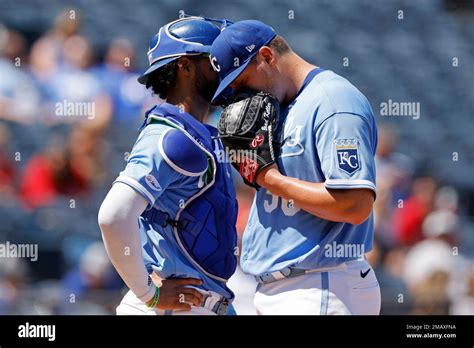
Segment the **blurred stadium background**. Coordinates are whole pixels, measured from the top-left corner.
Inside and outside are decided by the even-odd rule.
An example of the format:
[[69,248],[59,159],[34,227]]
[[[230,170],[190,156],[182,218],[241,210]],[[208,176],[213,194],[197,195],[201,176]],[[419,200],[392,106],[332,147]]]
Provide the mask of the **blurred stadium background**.
[[[158,100],[136,82],[137,73],[146,67],[146,46],[160,26],[178,17],[180,12],[234,20],[259,19],[271,25],[307,60],[348,77],[371,101],[379,127],[378,165],[376,213],[376,246],[370,257],[382,288],[382,314],[474,314],[474,142],[474,7],[472,1],[386,1],[356,0],[294,1],[272,0],[256,1],[126,0],[12,1],[0,0],[0,243],[38,243],[40,255],[35,263],[23,258],[0,258],[0,314],[111,314],[124,293],[123,284],[112,268],[103,249],[96,216],[101,201],[121,169],[133,144],[145,110]],[[253,313],[251,298],[255,284],[239,271],[230,284],[237,294],[237,311],[241,314]],[[420,118],[382,116],[380,104],[389,101],[421,103]],[[93,103],[96,117],[60,116],[54,108],[63,101]],[[243,231],[253,194],[236,179],[240,200],[239,233]],[[210,124],[216,122],[219,110],[215,109],[209,119]]]

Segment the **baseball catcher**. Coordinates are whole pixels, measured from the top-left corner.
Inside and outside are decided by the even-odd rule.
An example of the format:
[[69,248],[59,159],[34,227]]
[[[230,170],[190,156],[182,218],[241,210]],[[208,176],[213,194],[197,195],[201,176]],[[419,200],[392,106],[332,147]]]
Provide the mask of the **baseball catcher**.
[[222,144],[217,139],[217,129],[202,123],[209,111],[209,102],[217,86],[217,75],[212,69],[208,58],[210,46],[228,21],[198,17],[184,17],[163,26],[151,41],[148,55],[150,67],[138,80],[166,101],[148,111],[126,166],[115,181],[99,211],[99,222],[110,259],[130,290],[117,308],[117,314],[149,314],[153,315],[178,314],[222,315],[228,313],[234,294],[225,284],[237,267],[235,251],[237,240],[236,228],[237,204],[230,173],[231,165],[219,161],[215,153],[222,150]]

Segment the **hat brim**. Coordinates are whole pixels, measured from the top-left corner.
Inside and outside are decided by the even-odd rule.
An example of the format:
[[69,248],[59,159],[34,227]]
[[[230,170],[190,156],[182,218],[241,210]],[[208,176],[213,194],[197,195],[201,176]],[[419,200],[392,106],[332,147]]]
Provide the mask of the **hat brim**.
[[224,91],[243,71],[250,63],[252,59],[248,59],[246,62],[236,69],[227,75],[220,83],[212,99],[211,103],[215,103],[221,96]]
[[172,57],[160,60],[154,63],[140,76],[137,79],[140,84],[146,85],[148,78],[149,75],[153,72],[157,70],[167,64],[179,58],[179,56],[175,57]]

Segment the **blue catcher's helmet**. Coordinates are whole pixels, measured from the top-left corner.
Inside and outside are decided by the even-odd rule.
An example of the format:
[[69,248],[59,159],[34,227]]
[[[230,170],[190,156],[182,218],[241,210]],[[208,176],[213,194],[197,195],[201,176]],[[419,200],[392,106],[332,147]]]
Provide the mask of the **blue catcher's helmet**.
[[159,29],[159,32],[155,35],[151,41],[147,55],[150,67],[138,78],[138,82],[142,84],[146,84],[149,74],[174,60],[186,55],[196,55],[209,54],[211,46],[215,38],[219,35],[222,30],[233,23],[227,20],[213,19],[205,17],[191,16],[187,16],[167,24]]

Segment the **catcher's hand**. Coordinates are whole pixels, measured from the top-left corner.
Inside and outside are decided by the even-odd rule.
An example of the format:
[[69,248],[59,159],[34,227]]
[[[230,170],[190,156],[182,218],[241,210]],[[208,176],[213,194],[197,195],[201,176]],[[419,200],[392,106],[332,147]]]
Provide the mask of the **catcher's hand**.
[[219,134],[228,154],[230,154],[230,160],[233,166],[237,169],[247,185],[257,188],[259,187],[256,183],[257,176],[262,169],[275,162],[280,149],[280,144],[275,139],[274,133],[276,129],[279,115],[279,103],[277,99],[269,94],[252,90],[247,90],[236,95],[227,103],[221,114],[218,126]]
[[[156,273],[152,273],[152,278],[155,283],[155,285],[160,287],[160,293],[158,302],[156,306],[158,309],[167,310],[175,310],[190,311],[192,306],[200,307],[202,302],[204,301],[204,295],[194,288],[192,287],[202,285],[202,281],[200,279],[190,278],[184,278],[162,279],[157,276]],[[149,307],[154,299],[150,299],[147,303]]]

